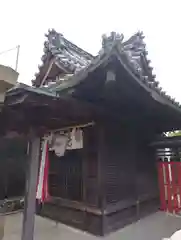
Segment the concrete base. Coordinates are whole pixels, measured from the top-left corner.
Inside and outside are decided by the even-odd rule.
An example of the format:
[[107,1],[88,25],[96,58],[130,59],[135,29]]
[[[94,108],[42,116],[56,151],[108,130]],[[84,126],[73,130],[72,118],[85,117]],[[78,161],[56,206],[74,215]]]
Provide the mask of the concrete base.
[[[136,223],[130,225],[116,232],[111,234],[108,236],[104,237],[105,240],[118,240],[122,239],[129,240],[161,240],[165,238],[169,238],[175,232],[181,228],[181,218],[171,216],[167,216],[164,212],[158,212],[143,219]],[[55,225],[57,224],[50,220],[39,217],[36,217],[35,235],[34,240],[50,240],[48,239],[55,240],[61,239],[76,240],[96,240],[103,239],[100,237],[96,237],[91,235],[67,226],[62,224]],[[5,234],[4,240],[19,240],[21,235],[22,215],[20,214],[16,214],[6,217]]]

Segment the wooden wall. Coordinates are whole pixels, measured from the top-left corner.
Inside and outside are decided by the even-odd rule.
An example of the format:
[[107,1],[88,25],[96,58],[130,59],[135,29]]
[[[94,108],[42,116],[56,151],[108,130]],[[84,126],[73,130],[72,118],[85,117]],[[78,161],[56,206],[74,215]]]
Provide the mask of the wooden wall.
[[[99,182],[98,167],[98,149],[99,147],[98,142],[97,127],[96,126],[85,128],[83,132],[84,136],[84,146],[82,150],[81,149],[82,164],[80,173],[82,181],[82,199],[72,201],[72,200],[62,196],[58,198],[57,192],[61,192],[63,190],[60,184],[56,183],[56,194],[55,191],[52,198],[51,196],[51,201],[44,204],[40,214],[42,215],[75,227],[79,228],[97,235],[101,235],[100,231],[102,228],[102,214],[100,210],[100,201],[101,203],[100,194]],[[55,167],[54,169],[49,169],[55,173]],[[50,194],[53,192],[51,190]],[[57,167],[59,164],[55,166]]]
[[55,197],[76,201],[80,202],[85,203],[90,206],[98,206],[98,193],[99,191],[97,181],[98,183],[98,162],[97,160],[98,150],[96,134],[96,130],[95,127],[89,127],[84,129],[83,133],[84,139],[83,149],[71,150],[66,151],[64,156],[60,157],[56,156],[54,152],[50,151],[49,152],[50,167],[49,170],[49,192],[50,196]]
[[148,146],[153,136],[141,129],[137,129],[133,126],[122,125],[116,122],[107,123],[104,121],[84,130],[84,146],[82,158],[82,201],[74,202],[64,199],[53,199],[48,203],[43,206],[43,210],[41,214],[92,233],[98,235],[103,235],[132,222],[158,209],[158,200],[157,177],[154,150]]
[[99,161],[101,162],[100,167],[102,171],[104,182],[104,190],[105,188],[103,203],[104,211],[106,220],[105,221],[104,232],[109,232],[116,228],[121,227],[149,213],[158,209],[158,197],[157,174],[154,149],[149,148],[149,144],[153,135],[142,129],[137,129],[133,126],[126,126],[128,125],[121,126],[121,124],[111,123],[113,124],[106,124],[101,128],[104,128],[104,136],[102,139],[104,148],[100,149],[101,152]]
[[84,166],[83,171],[84,191],[84,197],[83,202],[90,206],[94,206],[98,207],[99,195],[98,196],[99,191],[98,180],[98,143],[97,132],[97,128],[95,127],[90,127],[84,130],[84,158],[83,162]]

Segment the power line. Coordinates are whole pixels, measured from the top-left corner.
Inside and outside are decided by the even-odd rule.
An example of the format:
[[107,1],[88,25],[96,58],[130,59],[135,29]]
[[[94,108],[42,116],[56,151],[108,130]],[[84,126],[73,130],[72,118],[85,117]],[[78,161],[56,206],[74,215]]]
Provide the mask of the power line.
[[9,52],[13,50],[17,50],[16,59],[15,69],[17,72],[19,58],[20,45],[19,45],[15,47],[4,51],[0,52],[0,56],[1,55],[5,53]]
[[1,55],[10,51],[17,49],[19,46],[17,46],[15,47],[10,49],[0,52],[0,56]]

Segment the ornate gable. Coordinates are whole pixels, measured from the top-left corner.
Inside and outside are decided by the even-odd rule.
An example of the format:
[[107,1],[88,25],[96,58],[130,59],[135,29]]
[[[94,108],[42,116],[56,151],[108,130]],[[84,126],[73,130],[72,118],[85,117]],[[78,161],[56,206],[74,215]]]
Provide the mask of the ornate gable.
[[[35,74],[35,80],[32,81],[34,86],[35,84],[36,86],[36,79],[37,79],[41,78],[39,81],[41,82],[44,77],[46,74],[48,70],[50,65],[54,64],[59,68],[62,75],[67,74],[73,74],[85,67],[91,62],[94,57],[90,54],[78,47],[74,44],[69,41],[61,34],[52,29],[47,32],[49,33],[45,35],[47,39],[44,43],[44,47],[43,51],[44,53],[41,59],[42,61],[42,65],[38,66],[39,70],[39,72]],[[45,77],[48,77],[48,73],[47,76]],[[40,85],[42,84],[37,84]],[[52,63],[53,60],[53,64]]]

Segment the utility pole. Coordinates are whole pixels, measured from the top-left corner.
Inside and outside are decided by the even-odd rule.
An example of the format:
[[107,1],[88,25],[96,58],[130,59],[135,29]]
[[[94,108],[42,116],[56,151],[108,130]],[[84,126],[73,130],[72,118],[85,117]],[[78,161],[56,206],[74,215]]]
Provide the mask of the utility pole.
[[16,63],[15,69],[17,72],[18,66],[19,55],[20,49],[20,45],[17,46],[17,50]]

